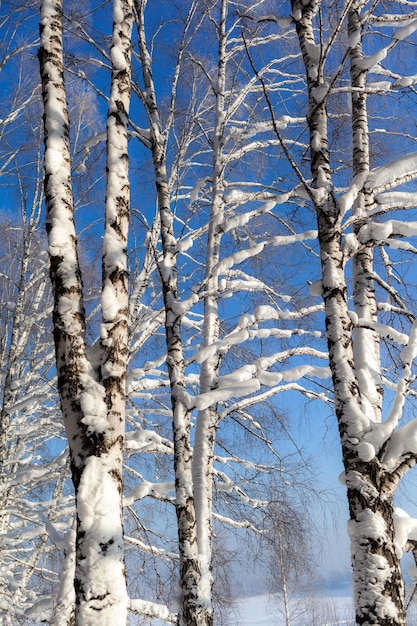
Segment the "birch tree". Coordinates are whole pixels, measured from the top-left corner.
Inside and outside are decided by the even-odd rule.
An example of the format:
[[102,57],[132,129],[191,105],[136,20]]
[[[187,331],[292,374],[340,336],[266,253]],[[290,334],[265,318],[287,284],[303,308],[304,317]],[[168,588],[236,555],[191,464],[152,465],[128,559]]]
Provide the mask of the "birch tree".
[[[415,343],[415,318],[412,304],[400,282],[393,288],[393,267],[404,255],[393,250],[415,250],[410,242],[401,242],[400,238],[414,236],[414,223],[411,217],[395,220],[384,217],[389,210],[410,211],[415,205],[415,195],[402,186],[416,177],[412,135],[407,135],[407,113],[400,123],[386,118],[384,134],[397,133],[404,137],[397,159],[383,161],[380,155],[371,156],[373,135],[369,124],[368,101],[372,95],[375,103],[371,111],[374,115],[385,98],[399,103],[397,88],[412,87],[415,80],[395,64],[394,48],[405,56],[408,45],[415,40],[415,15],[410,5],[405,14],[384,13],[377,3],[349,3],[339,10],[337,19],[325,25],[323,20],[330,18],[332,7],[322,2],[293,2],[291,15],[302,55],[307,91],[305,109],[309,138],[310,179],[277,125],[275,131],[300,183],[299,192],[307,197],[316,214],[322,279],[315,294],[322,294],[336,415],[340,433],[350,514],[349,531],[351,544],[357,624],[405,624],[404,592],[400,558],[406,545],[407,532],[414,533],[414,523],[408,518],[408,532],[402,514],[395,512],[393,498],[400,480],[415,463],[414,420],[409,420],[406,401],[413,398]],[[336,93],[348,92],[350,98],[352,131],[350,185],[341,192],[337,148],[331,148],[333,122],[329,111]],[[389,369],[386,351],[381,352],[381,343],[398,343],[402,347],[394,353],[400,368]],[[264,81],[260,78],[270,109],[274,109]],[[379,249],[382,263],[375,266],[374,249]],[[348,75],[344,67],[348,62],[351,68]],[[386,150],[395,149],[392,143]]]
[[[48,516],[52,524],[66,526],[71,513],[71,499],[64,496],[66,485],[66,454],[62,450],[62,433],[59,422],[54,419],[56,408],[52,349],[49,340],[50,328],[48,321],[51,311],[50,291],[45,262],[47,253],[45,248],[41,220],[43,195],[41,182],[40,89],[33,67],[33,52],[37,37],[37,16],[27,12],[26,7],[5,2],[0,9],[1,69],[0,169],[2,181],[1,254],[0,288],[2,307],[2,334],[0,342],[1,383],[0,434],[0,499],[1,503],[0,570],[1,603],[0,620],[2,624],[20,623],[38,602],[37,589],[40,596],[50,594],[50,580],[47,571],[42,580],[40,573],[54,548],[44,523]],[[55,450],[51,451],[50,441],[55,441]]]

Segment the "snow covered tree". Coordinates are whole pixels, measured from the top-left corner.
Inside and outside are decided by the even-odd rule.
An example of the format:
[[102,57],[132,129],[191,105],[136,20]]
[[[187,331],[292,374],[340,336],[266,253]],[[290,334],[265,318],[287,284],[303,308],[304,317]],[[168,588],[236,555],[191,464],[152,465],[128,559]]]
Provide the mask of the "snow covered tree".
[[38,16],[27,11],[27,7],[6,2],[1,4],[0,33],[1,77],[0,166],[2,182],[1,251],[0,291],[1,295],[0,383],[1,391],[0,422],[0,498],[1,502],[0,563],[0,623],[5,624],[20,624],[41,598],[51,595],[51,585],[49,563],[54,547],[46,528],[56,525],[64,530],[70,519],[72,498],[66,495],[66,455],[61,424],[56,419],[57,409],[53,352],[50,340],[51,296],[46,264],[47,253],[42,222],[42,206],[41,107],[39,82],[36,78],[36,60],[33,54],[37,41]]
[[[351,543],[357,624],[405,624],[404,592],[400,558],[406,545],[407,533],[414,534],[414,522],[395,511],[393,498],[400,480],[416,462],[415,423],[406,406],[413,402],[414,361],[416,354],[416,322],[411,294],[415,284],[396,273],[406,262],[407,253],[416,251],[408,239],[416,234],[411,210],[417,205],[415,195],[407,184],[417,176],[412,114],[401,106],[403,95],[414,91],[415,75],[408,75],[407,50],[414,45],[417,23],[412,5],[390,5],[389,10],[378,3],[350,2],[336,9],[334,4],[317,1],[300,2],[296,0],[291,4],[291,15],[300,49],[307,90],[305,103],[310,169],[308,173],[288,138],[283,134],[275,119],[279,106],[268,93],[267,83],[259,76],[273,117],[276,134],[299,182],[298,193],[306,199],[316,214],[321,273],[312,295],[322,295],[335,407],[340,433],[350,514],[349,529]],[[350,118],[353,139],[334,141],[337,125],[345,122]],[[345,114],[340,111],[343,94],[349,95],[350,103],[344,100]],[[387,219],[387,212],[399,213],[398,219]],[[281,24],[276,17],[266,16],[270,23]],[[404,115],[393,114],[393,103]]]
[[127,619],[127,600],[123,546],[122,507],[122,470],[125,421],[125,398],[128,328],[127,266],[126,258],[129,199],[127,136],[126,131],[130,97],[130,38],[133,20],[133,10],[129,2],[114,2],[112,50],[112,80],[107,121],[107,180],[105,230],[103,248],[101,309],[102,317],[99,339],[91,350],[87,347],[83,291],[74,223],[74,203],[72,190],[67,101],[64,79],[62,40],[62,5],[60,1],[41,3],[41,42],[39,52],[44,108],[45,158],[45,194],[47,214],[47,228],[54,303],[54,335],[60,400],[70,448],[72,478],[75,490],[77,515],[75,573],[75,624],[125,624]]

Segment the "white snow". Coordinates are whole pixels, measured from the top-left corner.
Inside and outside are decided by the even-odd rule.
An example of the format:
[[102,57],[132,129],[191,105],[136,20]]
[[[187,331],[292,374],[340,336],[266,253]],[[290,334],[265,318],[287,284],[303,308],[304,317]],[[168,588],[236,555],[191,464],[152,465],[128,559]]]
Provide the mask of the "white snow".
[[405,511],[400,508],[396,507],[394,511],[394,523],[396,546],[397,555],[400,559],[403,554],[404,549],[408,540],[417,541],[417,519],[411,518]]
[[323,293],[323,282],[321,279],[309,284],[309,289],[310,293],[312,296],[321,297]]
[[193,189],[191,190],[190,195],[190,205],[192,206],[197,200],[200,194],[204,188],[207,182],[206,178],[202,179],[198,179]]
[[319,104],[325,100],[325,99],[328,95],[330,88],[330,84],[326,81],[322,81],[324,82],[317,87],[314,87],[311,91],[312,96],[316,102],[318,104]]
[[[254,216],[253,212],[247,212],[242,214],[235,216],[229,219],[223,224],[222,229],[225,233],[237,228],[241,227],[247,224]],[[263,204],[256,212],[256,214],[266,213],[271,211],[276,205],[276,200],[270,200]]]
[[372,240],[379,243],[394,236],[405,237],[417,236],[417,222],[407,222],[396,220],[388,220],[385,222],[371,222],[361,227],[358,236],[359,240],[363,243]]
[[125,436],[125,446],[127,450],[144,452],[168,454],[172,454],[173,450],[173,445],[171,441],[162,437],[154,431],[145,429],[138,431],[128,431]]
[[317,235],[317,231],[313,230],[308,231],[292,235],[284,236],[277,236],[271,237],[251,247],[244,249],[238,251],[223,259],[213,267],[213,275],[219,275],[225,272],[236,264],[239,264],[248,259],[261,253],[265,247],[269,245],[276,246],[282,246],[302,241],[316,239]]
[[[376,196],[375,200],[379,205],[393,207],[393,208],[398,207],[408,208],[417,206],[417,194],[410,192],[384,192],[386,193],[381,193]],[[416,79],[417,81],[417,74]]]
[[129,601],[130,610],[136,613],[139,613],[149,619],[163,620],[163,624],[169,623],[176,624],[177,619],[175,614],[171,613],[167,607],[150,601],[139,599],[134,599]]
[[107,321],[114,321],[117,317],[119,310],[119,304],[114,286],[110,280],[106,277],[101,296],[101,302],[103,315],[103,319]]
[[365,442],[361,442],[357,447],[358,457],[364,461],[364,462],[368,462],[372,460],[375,456],[375,449],[373,445],[369,443]]
[[415,418],[405,425],[393,432],[389,440],[383,459],[384,464],[389,468],[394,468],[398,463],[404,453],[408,452],[417,453],[417,418]]
[[82,422],[87,426],[90,432],[105,433],[108,431],[109,427],[107,416],[107,409],[105,399],[105,390],[103,386],[90,375],[86,373],[80,375],[80,381],[83,387],[83,390],[80,395],[80,404],[83,415]]
[[152,483],[147,481],[143,481],[133,489],[123,498],[123,504],[125,507],[132,506],[135,502],[144,498],[149,495],[159,499],[164,499],[170,492],[175,493],[175,482],[168,482]]
[[362,172],[354,177],[352,183],[345,193],[338,198],[338,202],[341,213],[343,215],[350,209],[358,196],[359,192],[362,188],[368,176],[368,172]]
[[399,77],[395,80],[394,87],[408,87],[414,85],[417,81],[417,74],[414,75]]
[[387,46],[378,51],[372,55],[368,57],[364,57],[363,59],[356,62],[357,66],[362,70],[371,70],[377,66],[379,62],[385,59],[389,50],[389,46]]
[[349,48],[354,48],[360,43],[362,35],[361,29],[359,28],[355,28],[350,34],[349,32],[348,40],[348,44]]

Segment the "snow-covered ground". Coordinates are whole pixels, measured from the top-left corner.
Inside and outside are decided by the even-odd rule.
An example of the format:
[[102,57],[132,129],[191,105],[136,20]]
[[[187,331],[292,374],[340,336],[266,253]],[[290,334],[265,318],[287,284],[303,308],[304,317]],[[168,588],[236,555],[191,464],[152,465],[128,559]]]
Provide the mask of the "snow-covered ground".
[[251,598],[244,598],[237,603],[237,612],[230,626],[267,626],[279,624],[282,622],[282,613],[280,616],[274,606],[270,604],[268,596],[258,596]]
[[[290,608],[290,622],[295,626],[349,626],[354,624],[354,618],[352,598],[348,595],[342,595],[338,592],[329,595],[301,597],[292,600]],[[235,617],[231,618],[229,626],[281,626],[285,624],[284,608],[282,604],[266,595],[240,599],[237,604]]]

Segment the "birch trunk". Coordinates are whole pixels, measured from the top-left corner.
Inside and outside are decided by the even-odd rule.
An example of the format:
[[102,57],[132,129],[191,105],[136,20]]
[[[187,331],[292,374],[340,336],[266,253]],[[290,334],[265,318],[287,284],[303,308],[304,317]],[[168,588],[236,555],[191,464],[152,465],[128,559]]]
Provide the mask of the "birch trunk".
[[113,626],[127,624],[127,597],[124,565],[121,499],[121,480],[124,422],[124,403],[127,350],[127,286],[126,251],[129,187],[127,181],[127,136],[126,131],[130,85],[130,36],[133,19],[132,8],[128,1],[115,0],[112,50],[112,86],[108,118],[106,227],[103,257],[102,319],[100,363],[90,362],[87,353],[82,281],[77,252],[72,189],[68,115],[63,70],[62,39],[62,0],[43,1],[41,8],[41,41],[39,53],[44,107],[45,191],[51,279],[54,297],[54,334],[60,401],[70,448],[72,477],[76,494],[77,514],[75,574],[75,622],[77,626]]
[[[307,116],[310,133],[311,167],[318,226],[329,359],[334,389],[335,406],[342,446],[350,513],[349,530],[351,546],[357,624],[377,624],[381,626],[402,626],[405,622],[403,581],[394,541],[392,490],[388,485],[388,478],[379,459],[369,454],[369,447],[361,445],[364,433],[370,428],[370,419],[377,420],[382,399],[376,384],[372,397],[366,397],[363,386],[358,380],[355,359],[364,349],[363,342],[371,345],[371,368],[379,364],[378,344],[373,334],[356,336],[357,347],[354,352],[352,337],[352,324],[348,309],[347,288],[342,247],[342,216],[332,191],[333,187],[328,146],[326,99],[327,86],[323,74],[323,46],[315,42],[312,22],[320,7],[320,3],[314,0],[304,4],[297,0],[292,2],[293,14],[297,16],[296,27],[306,71],[309,98]],[[362,315],[374,317],[376,313],[371,276],[372,254],[366,251],[355,262],[355,306]],[[354,158],[356,172],[367,171],[366,111],[364,98],[355,95],[353,104]],[[363,79],[355,70],[355,59],[360,50],[353,50],[352,55],[352,81],[360,83]],[[350,28],[354,28],[355,13],[350,14]],[[366,132],[364,142],[359,140],[362,131]]]
[[[221,228],[224,218],[223,184],[224,166],[223,148],[224,142],[226,73],[226,22],[228,7],[228,0],[222,0],[218,27],[218,67],[216,85],[216,116],[213,136],[212,201],[207,245],[205,278],[207,294],[204,299],[204,320],[202,345],[207,348],[219,339],[218,284],[218,277],[212,270],[220,258]],[[213,554],[212,549],[213,526],[212,521],[213,464],[216,431],[218,423],[217,404],[198,412],[195,435],[193,459],[193,478],[197,527],[197,536],[199,559],[201,569],[200,594],[207,599],[207,625],[213,624],[212,593],[213,584],[212,569]],[[218,387],[219,354],[214,354],[202,363],[200,375],[200,393],[207,393]]]
[[191,421],[191,412],[184,401],[185,383],[185,365],[183,355],[181,336],[181,326],[182,316],[178,299],[178,291],[176,269],[176,245],[173,233],[172,216],[169,209],[165,167],[159,164],[159,159],[154,157],[154,162],[157,179],[159,209],[161,216],[161,233],[163,252],[163,258],[159,265],[161,274],[165,311],[165,324],[167,351],[167,364],[171,388],[171,399],[173,418],[174,466],[180,562],[181,601],[178,619],[178,626],[203,626],[206,622],[205,615],[206,609],[204,599],[199,596],[200,582],[200,573],[196,529],[196,518],[191,464],[192,452],[190,436]]
[[162,246],[162,257],[159,262],[165,312],[165,327],[167,351],[167,366],[170,380],[173,423],[174,464],[176,499],[176,509],[179,544],[181,597],[178,618],[178,626],[203,626],[210,623],[207,619],[207,610],[205,598],[200,597],[200,568],[198,556],[195,507],[191,465],[192,451],[190,438],[191,412],[185,401],[185,366],[182,346],[181,329],[183,312],[178,297],[177,266],[177,243],[174,233],[167,173],[166,156],[166,133],[163,132],[152,74],[152,60],[147,47],[145,25],[145,14],[146,1],[134,0],[138,19],[139,44],[145,90],[143,94],[143,101],[150,123],[152,156],[156,182]]

